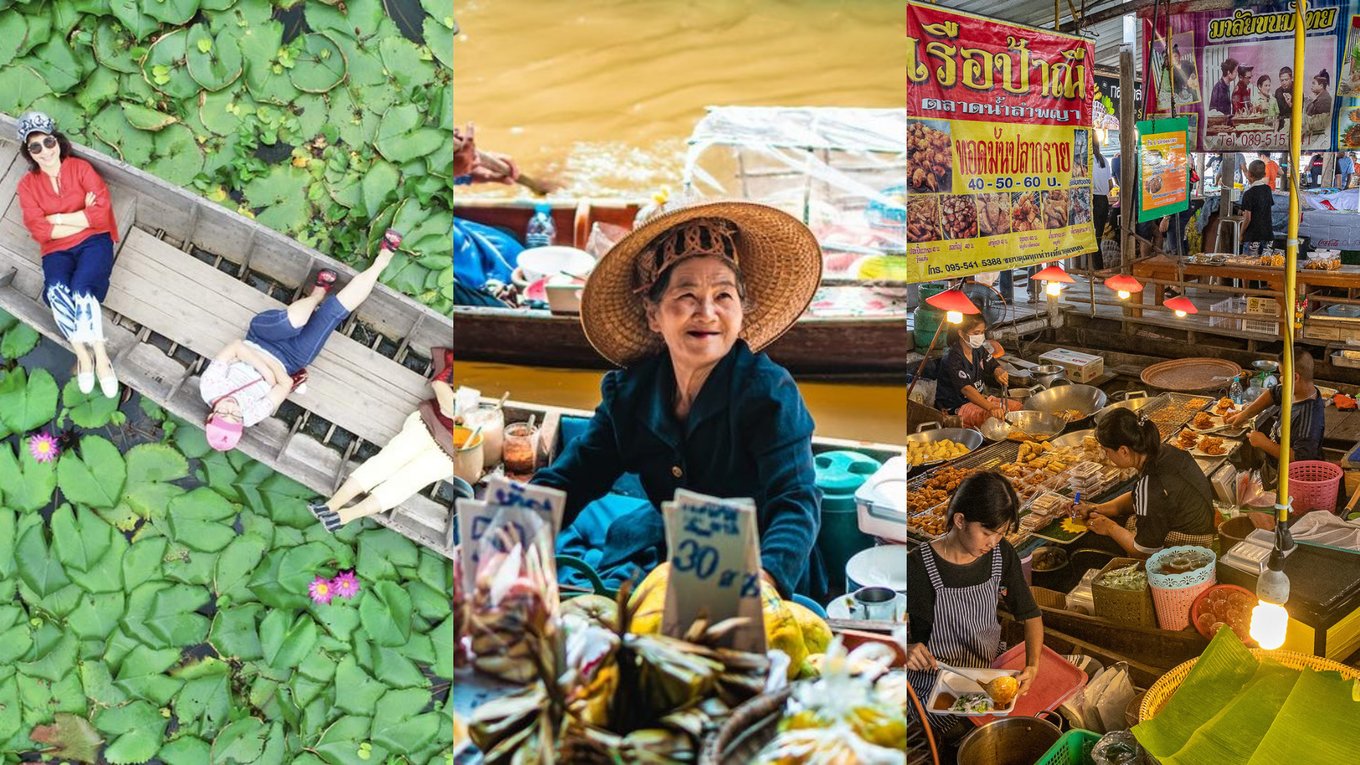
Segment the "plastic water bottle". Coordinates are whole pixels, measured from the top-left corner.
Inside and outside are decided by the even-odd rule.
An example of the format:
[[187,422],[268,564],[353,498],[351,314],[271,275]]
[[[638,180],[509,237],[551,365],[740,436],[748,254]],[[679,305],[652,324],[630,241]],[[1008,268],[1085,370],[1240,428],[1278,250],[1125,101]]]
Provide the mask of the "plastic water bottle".
[[528,223],[526,231],[525,242],[528,248],[549,246],[554,243],[556,232],[551,216],[551,206],[546,203],[537,203],[535,207],[535,213]]
[[1240,406],[1244,403],[1244,396],[1243,391],[1239,377],[1234,377],[1232,381],[1229,393],[1229,398],[1236,404]]

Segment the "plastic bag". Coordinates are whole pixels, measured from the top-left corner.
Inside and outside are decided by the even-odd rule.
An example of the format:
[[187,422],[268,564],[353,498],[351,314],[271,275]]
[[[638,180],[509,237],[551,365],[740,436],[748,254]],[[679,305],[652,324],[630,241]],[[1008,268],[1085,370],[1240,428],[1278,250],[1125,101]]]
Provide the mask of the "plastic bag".
[[1129,677],[1127,665],[1121,662],[1098,673],[1087,687],[1084,694],[1085,703],[1082,712],[1084,723],[1083,727],[1096,732],[1104,732],[1122,730],[1127,727],[1125,715],[1126,708],[1136,693]]
[[485,533],[478,542],[479,557],[468,605],[468,622],[475,667],[480,671],[514,682],[525,682],[544,673],[559,674],[559,668],[547,665],[558,652],[553,650],[554,641],[560,639],[557,629],[560,609],[551,526],[535,512],[523,508],[507,507],[497,512]]
[[1141,765],[1146,762],[1142,750],[1132,733],[1128,731],[1116,731],[1106,735],[1097,742],[1091,753],[1091,757],[1095,765]]
[[905,690],[897,699],[893,680],[885,681],[882,694],[871,680],[854,668],[865,663],[880,664],[886,669],[897,658],[893,649],[879,643],[867,643],[847,653],[838,637],[827,650],[820,679],[796,685],[779,724],[780,732],[758,757],[757,762],[785,765],[801,764],[812,765],[857,762],[863,765],[904,765],[906,744]]

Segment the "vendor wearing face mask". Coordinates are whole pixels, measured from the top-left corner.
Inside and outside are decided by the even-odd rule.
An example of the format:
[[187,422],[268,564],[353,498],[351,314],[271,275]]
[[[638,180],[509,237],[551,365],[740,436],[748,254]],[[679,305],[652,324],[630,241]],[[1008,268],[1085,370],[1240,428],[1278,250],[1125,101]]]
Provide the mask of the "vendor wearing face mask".
[[1020,409],[1019,403],[1014,401],[1005,402],[994,396],[990,397],[981,392],[988,382],[994,381],[1004,389],[1009,383],[1008,373],[996,360],[987,348],[986,323],[981,315],[965,315],[963,322],[958,326],[956,339],[947,350],[941,362],[936,395],[936,408],[951,414],[958,414],[964,427],[976,427],[989,417],[1004,418],[1006,412]]
[[[1006,302],[1003,296],[994,286],[1000,272],[983,272],[964,278],[961,290],[980,310],[987,328],[993,328],[1005,318]],[[999,358],[1006,353],[1000,343],[989,338],[985,346],[991,353],[994,358]]]

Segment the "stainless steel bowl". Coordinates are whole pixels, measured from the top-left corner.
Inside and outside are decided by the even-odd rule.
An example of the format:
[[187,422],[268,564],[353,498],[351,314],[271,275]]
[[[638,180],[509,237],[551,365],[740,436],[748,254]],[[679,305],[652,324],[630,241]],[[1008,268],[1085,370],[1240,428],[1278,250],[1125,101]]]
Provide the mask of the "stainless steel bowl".
[[967,734],[960,743],[957,762],[961,765],[1013,765],[1038,762],[1062,736],[1061,730],[1051,722],[1037,717],[1007,717],[985,723]]
[[1137,413],[1143,408],[1160,399],[1160,396],[1154,397],[1148,397],[1145,391],[1126,391],[1116,395],[1116,398],[1123,398],[1113,403],[1109,404],[1096,412],[1093,419],[1098,424],[1111,412],[1117,409],[1125,409]]
[[[1070,422],[1075,422],[1086,419],[1106,405],[1107,401],[1107,394],[1098,388],[1088,385],[1071,384],[1052,387],[1030,397],[1026,405],[1031,409],[1046,412]],[[1065,413],[1071,411],[1080,412],[1080,416],[1066,417]]]
[[1063,367],[1056,365],[1039,365],[1030,370],[1033,379],[1035,383],[1044,387],[1048,387],[1052,385],[1054,381],[1065,377],[1066,372]]
[[1071,447],[1074,448],[1081,448],[1087,436],[1095,437],[1095,432],[1094,428],[1067,433],[1051,440],[1051,444],[1056,447],[1063,448]]
[[1006,423],[991,417],[985,420],[979,429],[988,440],[1000,441],[1008,439],[1014,431],[1019,431],[1037,440],[1046,440],[1059,433],[1066,427],[1066,421],[1045,412],[1033,410],[1023,410],[1009,413]]
[[[938,423],[923,423],[915,433],[906,437],[906,443],[929,443],[947,440],[962,444],[971,452],[983,444],[984,439],[981,433],[975,429],[953,428],[941,428]],[[942,460],[920,463],[924,465],[939,464]]]

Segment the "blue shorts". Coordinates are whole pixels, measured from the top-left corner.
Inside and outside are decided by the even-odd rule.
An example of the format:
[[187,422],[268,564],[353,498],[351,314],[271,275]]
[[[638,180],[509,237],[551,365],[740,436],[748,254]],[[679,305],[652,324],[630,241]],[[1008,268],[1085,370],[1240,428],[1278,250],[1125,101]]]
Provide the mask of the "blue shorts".
[[288,374],[292,375],[305,368],[319,355],[329,336],[344,320],[350,313],[334,295],[328,295],[311,315],[305,325],[300,328],[292,326],[285,309],[273,309],[259,313],[252,319],[245,339],[263,348],[282,362]]
[[40,259],[44,277],[43,300],[48,302],[48,290],[55,285],[64,285],[72,295],[91,295],[101,303],[105,300],[109,287],[114,258],[112,237],[105,232],[91,236],[68,249],[51,252]]

